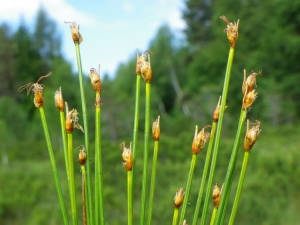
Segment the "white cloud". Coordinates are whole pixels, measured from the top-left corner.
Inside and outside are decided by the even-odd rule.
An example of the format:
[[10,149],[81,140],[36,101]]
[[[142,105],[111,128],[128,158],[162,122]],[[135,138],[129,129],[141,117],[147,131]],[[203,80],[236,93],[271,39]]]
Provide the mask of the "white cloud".
[[122,6],[123,10],[126,12],[132,12],[133,8],[133,7],[132,3],[128,2],[124,2]]
[[172,11],[168,14],[167,18],[168,22],[172,28],[179,29],[181,30],[185,28],[185,24],[186,25],[184,21],[181,17],[181,12],[179,10],[175,10],[173,11]]
[[42,5],[45,9],[53,19],[60,23],[64,21],[77,21],[81,24],[87,26],[93,26],[96,24],[96,20],[91,16],[76,9],[64,0],[29,0],[25,1],[11,1],[8,3],[2,3],[0,9],[0,20],[12,22],[18,22],[21,16],[25,18],[26,20],[31,21],[33,20],[35,16],[38,9],[39,9]]

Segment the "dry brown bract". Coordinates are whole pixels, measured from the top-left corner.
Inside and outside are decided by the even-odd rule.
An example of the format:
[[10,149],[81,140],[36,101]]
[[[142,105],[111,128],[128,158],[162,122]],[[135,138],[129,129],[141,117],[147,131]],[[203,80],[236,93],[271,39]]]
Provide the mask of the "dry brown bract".
[[33,92],[34,94],[34,103],[36,107],[40,107],[43,106],[44,101],[43,94],[44,85],[42,84],[38,84],[38,82],[45,78],[50,76],[53,73],[51,72],[44,76],[42,76],[34,83],[35,82],[30,82],[22,86],[17,90],[20,92],[21,92],[26,89],[27,89],[27,97],[32,89]]

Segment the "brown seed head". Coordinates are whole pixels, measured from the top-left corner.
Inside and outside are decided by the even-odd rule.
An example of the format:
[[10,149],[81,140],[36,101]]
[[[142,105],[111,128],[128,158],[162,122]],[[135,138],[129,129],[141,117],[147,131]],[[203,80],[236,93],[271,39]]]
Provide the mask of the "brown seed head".
[[246,71],[244,68],[244,79],[242,87],[242,92],[244,96],[246,92],[247,93],[251,92],[254,88],[258,87],[257,86],[256,81],[256,76],[262,74],[262,71],[259,71],[258,73],[251,71],[251,73],[247,78],[246,75]]
[[83,40],[83,39],[79,31],[79,24],[78,27],[75,21],[73,22],[64,22],[66,23],[70,23],[71,25],[70,24],[72,38],[74,42],[74,43],[78,43],[80,44]]
[[242,109],[247,110],[249,110],[256,99],[258,94],[255,90],[254,88],[251,92],[245,94],[243,98],[242,107]]
[[255,143],[261,131],[259,128],[260,124],[260,121],[256,121],[255,123],[251,123],[248,119],[247,122],[247,131],[244,140],[244,150],[246,151],[250,151]]
[[[220,95],[218,103],[213,114],[213,122],[218,122],[220,110],[221,108],[221,97]],[[226,105],[224,110],[227,111],[225,110],[229,107],[227,106]]]
[[30,82],[25,85],[21,86],[18,90],[20,92],[21,92],[26,89],[27,89],[27,97],[32,89],[33,92],[34,94],[34,103],[36,107],[40,107],[43,106],[44,101],[43,94],[44,85],[42,84],[38,84],[38,82],[45,78],[50,76],[53,73],[51,72],[46,75],[39,78],[36,83],[32,82]]
[[[139,74],[143,77],[146,82],[150,83],[152,79],[152,70],[150,60],[150,53],[152,53],[148,50],[147,50],[140,56],[139,57],[137,52],[137,56],[136,71],[137,76]],[[147,60],[148,58],[148,62]]]
[[221,190],[219,186],[217,185],[219,184],[216,184],[213,189],[213,193],[212,196],[215,209],[216,208],[218,208],[221,196]]
[[120,146],[123,150],[122,156],[122,160],[124,168],[128,171],[131,171],[132,169],[133,162],[132,153],[132,142],[130,142],[130,146],[131,147],[127,148],[126,149],[125,142],[122,142],[120,145]]
[[68,106],[66,101],[66,131],[67,133],[71,133],[73,131],[74,127],[81,130],[83,133],[84,131],[82,127],[78,122],[79,121],[78,114],[77,110],[75,109],[70,110],[72,111],[68,111]]
[[181,189],[177,189],[174,199],[174,205],[177,209],[178,208],[182,205],[184,198],[185,193],[183,188],[179,188]]
[[86,161],[86,156],[87,158],[86,154],[86,150],[83,145],[79,146],[82,147],[82,148],[79,153],[79,163],[82,165],[84,165]]
[[158,118],[153,122],[152,127],[152,136],[154,140],[158,141],[160,137],[160,116],[158,116]]
[[100,70],[99,70],[99,74],[96,69],[92,68],[91,70],[90,68],[90,77],[92,88],[93,88],[95,92],[101,93],[101,85],[100,74],[99,76]]
[[61,88],[60,86],[59,90],[57,90],[54,94],[55,105],[59,110],[60,111],[64,111],[64,101],[62,95]]
[[198,134],[198,127],[196,124],[194,138],[192,144],[192,154],[198,154],[202,149],[209,138],[210,137],[210,133],[209,132],[205,132],[205,128],[212,127],[208,125],[202,128],[202,129]]
[[223,15],[224,16],[220,16],[220,17],[223,21],[227,23],[227,27],[224,31],[227,35],[228,40],[231,47],[234,48],[235,48],[238,37],[238,31],[239,19],[238,21],[233,23],[229,22],[227,18]]

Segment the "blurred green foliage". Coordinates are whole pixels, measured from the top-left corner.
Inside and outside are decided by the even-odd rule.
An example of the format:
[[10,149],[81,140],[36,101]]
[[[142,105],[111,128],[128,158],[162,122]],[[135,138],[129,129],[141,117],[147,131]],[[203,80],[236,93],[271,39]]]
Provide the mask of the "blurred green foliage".
[[[249,75],[252,69],[256,71],[263,70],[263,75],[257,78],[259,96],[248,116],[252,120],[260,120],[262,132],[251,154],[236,224],[296,224],[299,220],[298,211],[300,204],[298,193],[300,186],[299,148],[300,144],[299,136],[300,94],[299,88],[300,68],[298,61],[300,54],[299,20],[300,2],[295,1],[286,4],[279,0],[253,1],[205,1],[187,0],[183,15],[187,25],[184,39],[179,38],[166,24],[159,28],[155,37],[149,45],[153,70],[152,107],[151,116],[153,121],[157,115],[161,115],[161,136],[153,217],[153,224],[171,223],[173,209],[173,199],[176,189],[185,186],[191,158],[191,144],[196,123],[200,127],[211,123],[211,116],[221,92],[229,47],[223,30],[227,25],[217,17],[225,14],[230,21],[240,19],[239,38],[233,68],[228,99],[228,110],[225,115],[225,120],[215,182],[223,183],[229,159],[242,98],[241,89],[244,67]],[[42,9],[37,16],[35,29],[31,34],[23,21],[15,32],[11,31],[7,23],[0,26],[0,155],[0,225],[21,224],[62,224],[58,201],[39,116],[33,105],[33,98],[17,91],[20,86],[37,79],[52,70],[53,75],[42,82],[45,86],[45,109],[65,198],[68,202],[68,194],[60,132],[59,115],[54,105],[53,94],[61,85],[64,98],[71,108],[81,109],[78,80],[72,71],[71,66],[62,56],[59,36],[54,23]],[[105,206],[107,224],[120,224],[126,222],[126,173],[122,166],[119,142],[131,140],[133,122],[135,89],[135,67],[136,57],[135,52],[128,61],[120,65],[114,78],[106,76],[102,78],[102,136]],[[189,223],[192,219],[198,189],[200,184],[205,155],[205,148],[198,158],[186,216]],[[140,135],[137,156],[137,176],[135,180],[134,209],[140,208],[140,199],[142,164],[142,135]],[[85,80],[90,129],[94,131],[94,98],[88,79]],[[78,209],[80,213],[80,168],[78,164],[76,176],[78,195]],[[74,147],[84,143],[83,134],[75,131]],[[141,84],[141,121],[144,117],[144,85]],[[242,159],[241,147],[235,177],[237,182]],[[139,220],[139,210],[134,210],[134,219]],[[94,144],[93,132],[91,132],[91,150]],[[139,128],[141,133],[145,124],[141,122]],[[236,186],[234,182],[232,192]]]

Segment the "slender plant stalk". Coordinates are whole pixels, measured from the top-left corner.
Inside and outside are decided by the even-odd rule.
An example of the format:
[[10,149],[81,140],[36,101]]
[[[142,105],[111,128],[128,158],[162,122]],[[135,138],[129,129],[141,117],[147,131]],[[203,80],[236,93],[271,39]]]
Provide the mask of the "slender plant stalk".
[[133,221],[133,207],[132,209],[133,203],[133,197],[132,195],[133,193],[132,188],[133,190],[133,185],[132,180],[133,182],[133,175],[132,170],[128,170],[127,173],[127,187],[128,203],[128,225],[132,225]]
[[[96,120],[95,141],[95,224],[98,225],[99,223],[99,214],[97,213],[100,213],[100,224],[104,225],[105,223],[104,211],[103,194],[103,183],[102,176],[103,178],[102,167],[102,159],[101,138],[101,119],[100,121],[101,110],[100,105],[96,107]],[[96,99],[100,98],[100,93],[96,92]]]
[[244,153],[244,157],[242,167],[241,172],[237,189],[236,195],[234,201],[234,203],[231,214],[228,225],[233,225],[234,223],[237,210],[241,194],[243,186],[245,176],[248,163],[249,155],[249,151],[245,151]]
[[88,125],[87,114],[85,97],[83,81],[82,67],[81,60],[80,52],[79,43],[75,43],[76,55],[78,68],[79,78],[80,90],[82,106],[83,122],[84,126],[85,146],[87,157],[86,165],[87,171],[87,200],[86,198],[87,205],[87,209],[89,220],[88,220],[91,224],[95,224],[93,222],[93,213],[92,200],[91,179],[90,157],[89,146],[89,136]]
[[222,220],[224,220],[226,210],[229,197],[230,193],[230,186],[231,188],[233,174],[236,162],[238,150],[240,139],[241,134],[244,123],[246,116],[246,110],[241,109],[240,117],[236,136],[231,156],[224,184],[222,189],[222,193],[218,211],[216,219],[215,224],[219,224],[218,225],[223,223]]
[[65,122],[65,118],[64,111],[59,111],[60,115],[60,120],[61,128],[62,138],[63,144],[64,154],[66,169],[67,178],[69,187],[69,192],[70,190],[70,185],[69,168],[68,156],[67,141],[66,128]]
[[58,173],[57,171],[56,164],[54,156],[51,142],[47,124],[45,115],[44,108],[41,106],[39,109],[41,120],[43,126],[46,142],[49,155],[52,168],[54,175],[55,182],[58,195],[61,209],[62,211],[63,220],[65,225],[69,224],[67,216],[66,209],[63,197],[61,186]]
[[158,152],[159,142],[157,139],[154,144],[154,150],[153,159],[152,168],[150,190],[149,202],[148,213],[148,225],[151,225],[152,216],[153,202],[154,196],[155,184],[156,174],[157,162]]
[[85,198],[86,194],[86,172],[85,165],[81,165],[82,179],[82,205],[83,221],[83,225],[87,225],[86,208]]
[[77,216],[76,199],[75,186],[74,171],[74,167],[73,148],[73,138],[72,133],[68,133],[67,135],[68,143],[68,157],[69,167],[70,185],[70,198],[71,202],[72,218],[72,224],[78,224]]
[[[139,75],[136,75],[136,88],[135,107],[134,125],[133,134],[133,147],[132,152],[133,150],[133,156],[132,177],[132,185],[134,184],[135,172],[135,166],[136,152],[138,137],[139,116],[140,100],[140,85],[141,75],[137,74]],[[131,199],[129,204],[132,204],[130,206],[130,208],[128,204],[128,209],[131,209],[131,213],[130,217],[132,218],[133,208],[133,199]],[[133,198],[133,185],[132,187],[130,197]],[[128,225],[132,225],[132,222],[131,224]]]
[[174,210],[173,219],[172,225],[177,225],[178,223],[179,212],[179,208],[176,208],[175,206]]
[[142,193],[141,212],[141,219],[140,224],[143,225],[145,220],[145,216],[146,196],[147,179],[148,161],[148,153],[150,125],[150,99],[151,87],[151,83],[147,82],[146,83],[146,97],[145,116],[145,124],[144,143],[144,150],[143,169],[142,188]]
[[188,178],[187,184],[185,192],[185,196],[182,209],[181,212],[179,223],[181,224],[183,223],[185,214],[188,201],[190,191],[193,177],[194,170],[196,163],[197,156],[198,155],[194,154],[192,156]]
[[200,187],[197,201],[192,225],[196,225],[199,216],[200,208],[204,191],[204,188],[205,186],[208,173],[209,165],[210,165],[211,157],[215,135],[216,130],[217,122],[213,122],[211,133],[210,137],[209,144],[206,156],[205,163],[203,171],[202,179]]
[[230,82],[231,71],[235,50],[233,47],[230,47],[227,65],[222,93],[221,106],[217,128],[215,141],[212,160],[210,170],[207,187],[206,189],[206,193],[203,210],[202,212],[201,225],[204,225],[206,219],[208,207],[210,200],[210,194],[212,189],[214,176],[218,153],[221,134],[224,115],[227,97],[229,84]]
[[210,221],[210,225],[213,225],[214,223],[218,208],[214,207],[212,214],[211,220]]

